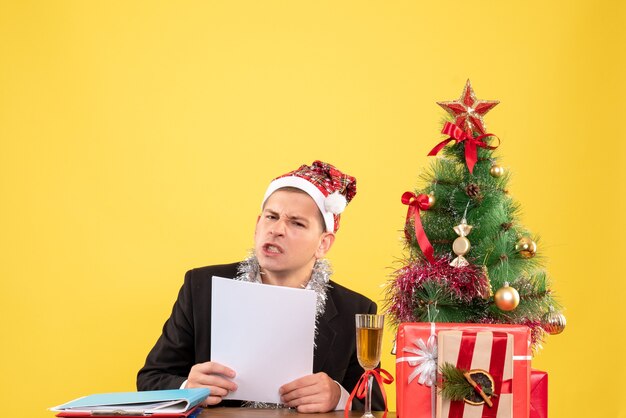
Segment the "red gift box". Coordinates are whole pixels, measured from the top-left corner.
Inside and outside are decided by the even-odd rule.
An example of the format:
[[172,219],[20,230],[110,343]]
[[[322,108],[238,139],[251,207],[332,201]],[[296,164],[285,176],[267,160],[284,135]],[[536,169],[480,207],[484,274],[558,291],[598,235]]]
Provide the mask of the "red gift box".
[[536,370],[531,370],[530,383],[530,418],[548,418],[548,376],[547,372]]
[[530,362],[531,358],[530,339],[530,330],[527,326],[503,324],[495,324],[491,325],[479,324],[445,323],[404,323],[399,326],[396,341],[396,413],[398,418],[435,418],[436,388],[429,385],[428,373],[437,370],[436,359],[433,366],[432,358],[436,358],[436,337],[440,330],[459,330],[472,332],[489,331],[498,331],[512,334],[514,338],[513,357],[513,418],[529,418],[530,380]]
[[459,331],[441,331],[438,335],[438,362],[439,371],[446,362],[464,371],[480,371],[488,374],[493,384],[492,388],[494,395],[490,398],[491,406],[487,405],[483,402],[473,404],[462,400],[454,401],[445,398],[438,391],[436,413],[437,418],[449,418],[456,417],[461,418],[478,417],[511,418],[513,398],[512,393],[513,363],[513,338],[512,334],[501,332],[484,331],[480,332]]

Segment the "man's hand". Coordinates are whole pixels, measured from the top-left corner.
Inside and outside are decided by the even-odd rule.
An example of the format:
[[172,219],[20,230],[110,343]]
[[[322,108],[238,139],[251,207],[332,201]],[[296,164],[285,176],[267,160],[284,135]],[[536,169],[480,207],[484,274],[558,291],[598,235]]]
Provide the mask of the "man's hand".
[[200,363],[195,365],[191,368],[185,388],[206,387],[210,389],[210,394],[202,404],[204,406],[215,405],[221,402],[223,397],[227,395],[228,393],[237,389],[237,385],[230,380],[236,376],[235,372],[231,369],[218,363],[209,361],[210,362]]
[[326,373],[321,372],[300,378],[282,386],[279,390],[282,402],[291,407],[296,407],[298,412],[305,413],[328,412],[334,410],[340,400],[341,394],[341,390],[338,384],[329,377]]

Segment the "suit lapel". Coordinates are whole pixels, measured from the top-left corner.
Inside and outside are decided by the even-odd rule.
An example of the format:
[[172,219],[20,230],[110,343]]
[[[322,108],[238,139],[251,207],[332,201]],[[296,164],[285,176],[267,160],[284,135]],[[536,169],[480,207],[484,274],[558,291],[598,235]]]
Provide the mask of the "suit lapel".
[[332,320],[337,314],[337,309],[329,291],[324,314],[319,319],[317,326],[316,346],[314,352],[314,362],[313,366],[314,372],[322,370],[324,366],[333,345],[337,332],[333,327]]

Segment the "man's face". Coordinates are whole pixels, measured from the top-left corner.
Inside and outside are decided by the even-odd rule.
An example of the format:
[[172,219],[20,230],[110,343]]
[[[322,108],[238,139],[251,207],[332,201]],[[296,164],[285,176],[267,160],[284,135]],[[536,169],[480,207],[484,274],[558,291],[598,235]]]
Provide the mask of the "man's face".
[[321,223],[319,210],[312,198],[307,194],[290,191],[278,190],[271,195],[267,200],[257,224],[255,232],[255,253],[261,267],[264,272],[278,278],[303,277],[310,274],[316,259],[324,256],[334,241],[334,234],[325,232]]

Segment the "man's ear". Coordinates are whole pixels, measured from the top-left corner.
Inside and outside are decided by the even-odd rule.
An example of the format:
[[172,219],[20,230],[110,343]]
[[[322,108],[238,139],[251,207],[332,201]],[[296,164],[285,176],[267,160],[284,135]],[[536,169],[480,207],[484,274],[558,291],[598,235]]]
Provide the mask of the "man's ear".
[[315,257],[318,259],[323,258],[333,245],[335,238],[335,234],[328,232],[324,232],[320,238],[319,245],[315,253]]

